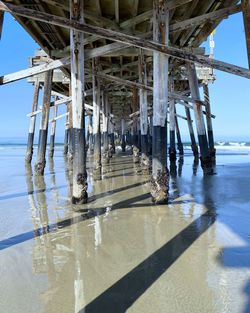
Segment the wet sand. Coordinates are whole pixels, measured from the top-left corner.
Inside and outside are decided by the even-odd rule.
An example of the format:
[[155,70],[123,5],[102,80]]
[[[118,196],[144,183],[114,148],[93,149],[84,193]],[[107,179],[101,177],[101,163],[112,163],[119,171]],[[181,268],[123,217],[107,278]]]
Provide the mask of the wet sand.
[[24,166],[24,148],[0,151],[0,183],[1,187],[0,204],[0,312],[9,313],[43,312],[48,313],[60,312],[65,313],[152,313],[176,313],[189,312],[196,313],[225,312],[246,313],[250,312],[250,165],[250,157],[245,155],[218,156],[218,164],[215,175],[203,177],[201,168],[193,163],[193,158],[189,156],[184,158],[184,163],[178,162],[172,170],[170,200],[168,205],[157,206],[151,205],[147,175],[143,176],[133,163],[131,156],[120,154],[113,159],[109,166],[105,167],[102,181],[93,183],[89,167],[89,177],[90,203],[79,208],[70,204],[71,184],[71,171],[65,169],[65,161],[62,155],[62,149],[57,150],[53,163],[48,160],[44,179],[32,176],[32,170]]

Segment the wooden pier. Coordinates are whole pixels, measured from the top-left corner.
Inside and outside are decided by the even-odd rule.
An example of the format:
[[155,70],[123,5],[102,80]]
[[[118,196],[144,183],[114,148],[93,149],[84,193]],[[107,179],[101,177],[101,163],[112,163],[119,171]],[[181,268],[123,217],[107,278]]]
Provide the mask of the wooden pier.
[[[136,0],[132,1],[84,0],[34,0],[28,1],[15,0],[11,1],[0,1],[0,35],[4,26],[4,12],[10,12],[39,45],[41,49],[30,58],[30,68],[11,74],[3,74],[0,78],[0,85],[23,79],[34,85],[34,95],[31,106],[26,162],[30,163],[33,156],[33,145],[36,120],[40,117],[40,127],[38,149],[35,166],[36,174],[43,175],[46,164],[46,150],[49,146],[48,157],[53,158],[55,146],[56,121],[60,118],[65,118],[65,130],[64,153],[72,164],[73,173],[72,204],[85,204],[88,200],[88,192],[86,162],[87,154],[92,156],[94,180],[101,180],[103,166],[108,165],[116,150],[115,143],[120,142],[122,152],[129,150],[133,156],[134,163],[141,168],[142,173],[150,176],[151,195],[154,203],[166,203],[168,199],[169,180],[168,161],[175,162],[177,155],[183,156],[183,144],[181,138],[181,129],[178,120],[184,119],[189,130],[192,151],[195,158],[199,157],[205,173],[211,172],[215,159],[212,106],[213,102],[209,95],[209,84],[215,81],[214,69],[250,79],[250,70],[214,59],[213,55],[207,55],[204,48],[199,47],[223,20],[233,14],[243,12],[248,57],[250,61],[250,4],[248,0],[243,0],[240,5],[238,0],[207,1],[187,0]],[[65,106],[65,114],[57,115],[59,104]],[[43,93],[42,107],[38,108],[39,91]],[[185,106],[185,116],[177,113],[180,106]],[[49,122],[51,123],[50,146],[47,141]],[[200,96],[200,89],[203,89],[204,99]]]

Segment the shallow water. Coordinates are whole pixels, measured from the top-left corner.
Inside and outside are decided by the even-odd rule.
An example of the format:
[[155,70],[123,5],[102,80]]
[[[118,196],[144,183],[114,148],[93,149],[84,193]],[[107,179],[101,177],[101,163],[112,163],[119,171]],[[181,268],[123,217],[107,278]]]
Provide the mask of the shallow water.
[[103,180],[93,183],[91,168],[88,163],[90,200],[88,204],[79,208],[70,204],[71,186],[71,174],[70,169],[62,156],[62,148],[58,148],[53,162],[48,162],[44,178],[32,177],[32,169],[24,166],[24,148],[20,147],[14,150],[9,148],[0,151],[0,226],[0,312],[9,313],[15,312],[112,313],[191,312],[198,313],[223,312],[250,313],[250,188],[250,155],[219,155],[215,175],[204,177],[199,166],[195,165],[191,156],[185,157],[184,163],[176,162],[176,169],[172,169],[170,200],[168,205],[156,206],[151,205],[147,175],[143,177],[129,155],[118,155],[104,169]]

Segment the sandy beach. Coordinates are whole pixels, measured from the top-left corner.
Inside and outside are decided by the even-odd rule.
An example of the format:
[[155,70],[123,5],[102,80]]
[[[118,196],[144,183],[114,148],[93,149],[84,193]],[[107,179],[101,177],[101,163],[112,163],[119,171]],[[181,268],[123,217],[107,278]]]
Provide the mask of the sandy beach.
[[44,178],[32,176],[32,168],[25,167],[24,156],[25,146],[6,146],[0,153],[0,183],[1,187],[0,204],[0,311],[6,313],[57,313],[125,313],[167,313],[189,312],[196,313],[250,313],[250,159],[249,154],[229,154],[218,153],[215,175],[203,176],[202,169],[195,163],[190,155],[176,162],[176,168],[171,167],[170,200],[168,205],[154,206],[151,202],[148,183],[149,177],[142,175],[139,168],[134,165],[130,155],[119,153],[103,170],[103,180],[94,183],[88,166],[90,200],[87,205],[79,207],[71,205],[71,173],[70,168],[62,155],[62,147],[56,147],[54,162],[48,160]]

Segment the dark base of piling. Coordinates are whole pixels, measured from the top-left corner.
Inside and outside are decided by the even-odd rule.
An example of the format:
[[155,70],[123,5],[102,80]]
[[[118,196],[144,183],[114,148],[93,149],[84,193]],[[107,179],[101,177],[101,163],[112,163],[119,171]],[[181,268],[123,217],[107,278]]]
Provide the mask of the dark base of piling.
[[151,184],[151,199],[154,204],[166,204],[168,201],[168,195],[169,187],[168,189],[169,183],[169,173],[166,171],[161,171],[163,172],[158,171],[158,175],[157,175],[156,179],[153,177],[151,177],[150,186]]
[[176,159],[176,150],[174,149],[169,148],[169,160],[172,161],[176,161],[177,157]]
[[191,145],[191,148],[193,152],[193,154],[195,158],[199,157],[199,151],[197,145]]
[[46,161],[42,162],[40,162],[35,164],[35,171],[37,175],[42,175],[44,174],[45,164],[46,166]]
[[27,163],[31,163],[33,154],[33,145],[34,137],[34,133],[29,133],[28,136],[27,148],[25,160]]
[[126,142],[125,135],[122,135],[122,143],[121,144],[122,152],[125,152],[126,150]]
[[184,151],[183,146],[182,144],[178,144],[178,147],[179,155],[182,156],[184,155]]
[[152,158],[153,162],[152,167],[153,174],[151,178],[151,188],[152,202],[156,204],[163,204],[167,203],[168,199],[169,181],[169,173],[166,166],[166,149],[167,151],[166,142],[166,127],[157,126],[153,126],[153,137]]
[[88,201],[88,194],[86,191],[80,198],[72,197],[72,204],[78,204],[76,205],[86,204]]

